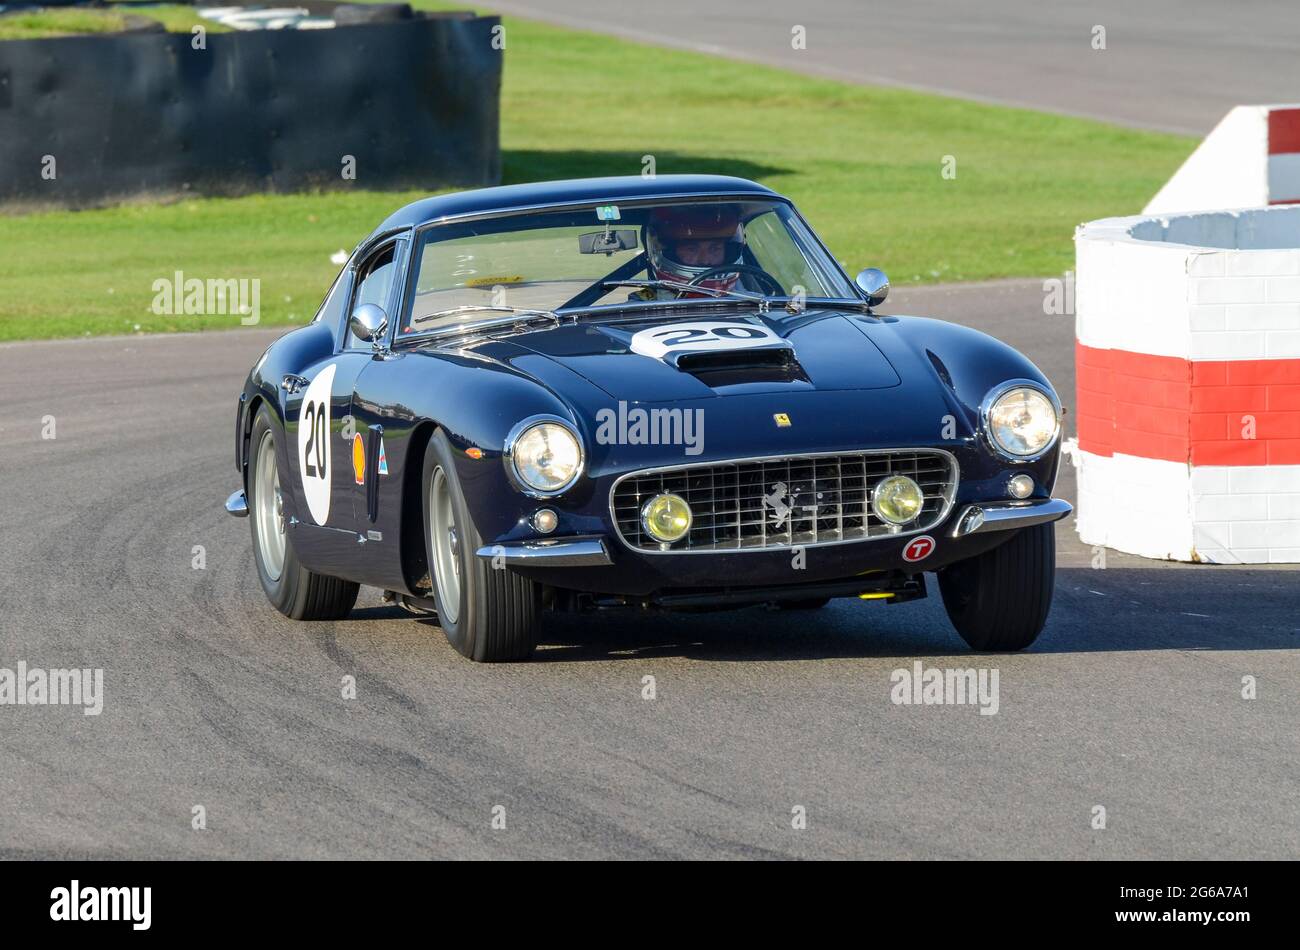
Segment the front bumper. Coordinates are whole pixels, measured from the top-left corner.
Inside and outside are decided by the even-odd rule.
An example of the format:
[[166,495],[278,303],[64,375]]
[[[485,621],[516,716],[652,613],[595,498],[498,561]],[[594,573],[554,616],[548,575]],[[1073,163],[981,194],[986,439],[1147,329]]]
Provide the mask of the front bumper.
[[247,498],[244,490],[238,490],[230,495],[225,503],[225,509],[231,516],[239,518],[244,518],[248,516]]
[[1071,513],[1073,506],[1061,499],[1046,499],[1034,501],[1008,502],[1002,501],[993,503],[965,506],[957,516],[952,532],[952,537],[962,537],[969,534],[1014,530],[1062,519]]
[[[606,537],[590,536],[505,542],[479,548],[478,557],[493,559],[534,580],[553,586],[597,593],[645,595],[669,589],[826,583],[877,572],[900,571],[909,575],[934,570],[977,555],[1005,541],[1008,532],[1065,518],[1073,507],[1063,500],[1047,498],[1020,502],[999,501],[958,506],[948,518],[927,534],[817,546],[681,553],[643,553]],[[930,537],[931,551],[917,561],[907,557],[918,537]]]
[[479,558],[514,567],[591,567],[612,565],[613,561],[610,555],[604,538],[599,537],[527,541],[483,546],[475,552]]

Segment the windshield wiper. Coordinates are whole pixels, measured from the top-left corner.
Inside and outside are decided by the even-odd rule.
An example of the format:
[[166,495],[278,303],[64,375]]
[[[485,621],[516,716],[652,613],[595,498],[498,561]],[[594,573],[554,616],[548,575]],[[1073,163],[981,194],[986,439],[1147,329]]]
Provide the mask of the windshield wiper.
[[602,287],[613,287],[665,288],[681,292],[698,293],[715,298],[728,297],[755,302],[765,305],[769,303],[769,298],[762,294],[751,293],[746,291],[726,290],[711,288],[663,278],[656,279],[603,280]]
[[[562,321],[562,317],[550,310],[522,308],[507,306],[465,305],[422,315],[411,319],[414,325],[449,316],[479,312],[498,312],[511,314],[515,317],[531,318],[536,317],[544,317],[553,320],[557,327]],[[490,323],[506,323],[513,322],[508,317]]]

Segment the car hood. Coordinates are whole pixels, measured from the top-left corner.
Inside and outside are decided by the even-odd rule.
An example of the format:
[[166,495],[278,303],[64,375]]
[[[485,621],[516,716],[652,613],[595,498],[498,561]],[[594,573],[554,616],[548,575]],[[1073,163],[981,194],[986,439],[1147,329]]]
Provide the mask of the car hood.
[[615,399],[647,402],[674,401],[746,394],[888,389],[900,385],[899,373],[870,336],[875,318],[841,310],[811,310],[796,317],[708,312],[666,319],[662,316],[604,322],[584,321],[510,337],[511,343],[580,375]]

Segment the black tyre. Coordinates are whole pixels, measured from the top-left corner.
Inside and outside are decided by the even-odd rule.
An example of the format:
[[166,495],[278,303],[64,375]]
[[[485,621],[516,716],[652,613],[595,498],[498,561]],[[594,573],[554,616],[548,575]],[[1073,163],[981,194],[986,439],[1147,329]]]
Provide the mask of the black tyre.
[[277,436],[272,424],[269,410],[262,405],[255,419],[251,433],[248,484],[248,507],[255,559],[261,584],[272,605],[285,616],[295,620],[334,620],[346,617],[356,602],[359,584],[311,572],[301,565],[285,530],[275,443]]
[[1050,523],[1022,529],[1001,545],[975,557],[951,565],[938,572],[939,587],[947,614],[960,636],[975,650],[996,652],[1020,650],[1032,644],[1044,627],[1051,606],[1055,576],[1054,524]]
[[468,512],[455,467],[454,452],[443,431],[436,430],[425,454],[423,481],[425,541],[439,621],[451,645],[463,655],[480,663],[527,660],[535,648],[540,626],[541,605],[540,586],[504,567],[496,567],[476,554],[483,543]]

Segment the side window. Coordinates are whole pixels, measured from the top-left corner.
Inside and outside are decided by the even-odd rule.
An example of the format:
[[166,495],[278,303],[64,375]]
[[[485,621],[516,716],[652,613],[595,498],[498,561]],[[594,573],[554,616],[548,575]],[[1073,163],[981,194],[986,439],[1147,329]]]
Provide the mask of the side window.
[[318,311],[312,322],[322,322],[331,328],[337,341],[343,322],[344,309],[349,298],[348,291],[351,283],[349,269],[345,267],[339,274]]
[[[388,311],[390,304],[390,293],[395,271],[395,245],[390,245],[371,256],[358,270],[357,289],[348,312],[349,316],[359,306],[366,303],[376,304]],[[347,348],[359,347],[368,348],[369,344],[365,343],[354,336],[349,329],[347,336]],[[390,326],[393,318],[389,313]]]

